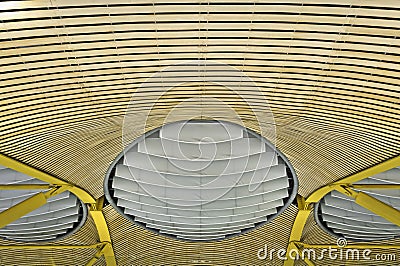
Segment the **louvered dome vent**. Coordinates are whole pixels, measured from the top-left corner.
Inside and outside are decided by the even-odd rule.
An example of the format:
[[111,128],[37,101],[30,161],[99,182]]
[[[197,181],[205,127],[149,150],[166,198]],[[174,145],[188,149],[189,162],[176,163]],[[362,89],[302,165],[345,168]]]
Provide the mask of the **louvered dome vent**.
[[[389,239],[400,236],[400,227],[375,214],[355,203],[353,198],[348,197],[338,192],[334,191],[325,196],[320,202],[315,209],[316,220],[323,229],[329,233],[337,237],[343,237],[349,240],[358,241],[367,241]],[[373,176],[358,182],[354,184],[400,184],[400,168],[394,168],[390,170]],[[400,190],[369,190],[364,192],[375,198],[392,206],[397,209],[400,209]]]
[[269,221],[282,212],[292,201],[297,191],[297,180],[294,172],[286,158],[267,141],[257,134],[231,122],[197,121],[175,122],[149,132],[132,143],[116,160],[110,168],[106,181],[106,195],[113,206],[126,217],[152,231],[180,239],[200,241],[221,239],[241,233]]
[[[28,242],[47,241],[54,241],[65,237],[77,231],[83,225],[86,220],[87,214],[87,208],[77,197],[70,192],[66,191],[48,199],[48,203],[0,229],[0,237],[9,240]],[[0,212],[1,212],[38,193],[41,190],[0,190]],[[0,183],[3,185],[17,185],[40,184],[46,184],[46,183],[8,168],[0,166]]]

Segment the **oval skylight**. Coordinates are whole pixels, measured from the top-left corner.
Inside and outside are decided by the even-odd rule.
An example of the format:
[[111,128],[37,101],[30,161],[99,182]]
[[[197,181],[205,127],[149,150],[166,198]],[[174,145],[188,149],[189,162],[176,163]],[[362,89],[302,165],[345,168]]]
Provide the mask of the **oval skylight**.
[[[48,199],[48,203],[0,229],[0,237],[9,240],[28,242],[47,241],[54,241],[65,237],[77,231],[83,225],[86,220],[87,214],[87,208],[76,196],[68,191],[66,191]],[[40,192],[42,190],[0,190],[0,212],[10,208],[22,201]],[[46,183],[8,168],[0,166],[0,183],[8,185],[46,184]]]
[[111,166],[105,181],[106,195],[111,204],[122,214],[134,222],[152,231],[181,239],[197,241],[216,240],[242,233],[269,221],[282,212],[293,200],[297,191],[297,180],[294,172],[286,158],[261,136],[241,126],[226,122],[200,120],[170,123],[150,132],[134,141],[115,161]]
[[[332,191],[322,199],[315,209],[315,216],[318,223],[325,231],[337,237],[343,237],[349,240],[356,241],[367,241],[389,239],[395,238],[400,236],[400,227],[364,208],[354,202],[354,199],[336,191]],[[393,168],[393,169],[373,176],[355,183],[356,184],[399,184],[400,168]],[[400,190],[372,190],[366,191],[362,191],[379,200],[388,204],[397,209],[400,209]]]

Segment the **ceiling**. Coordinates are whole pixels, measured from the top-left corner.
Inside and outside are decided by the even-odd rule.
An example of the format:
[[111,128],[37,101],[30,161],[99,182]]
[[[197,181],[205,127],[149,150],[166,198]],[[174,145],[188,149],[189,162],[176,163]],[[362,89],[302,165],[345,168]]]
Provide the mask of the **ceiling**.
[[[399,97],[400,45],[400,6],[398,1],[272,1],[93,1],[38,1],[0,2],[0,93],[0,153],[82,188],[96,198],[102,198],[104,177],[111,163],[127,144],[144,133],[168,122],[192,118],[207,119],[211,117],[234,122],[240,119],[245,126],[263,135],[288,157],[299,178],[299,195],[306,197],[318,188],[400,155]],[[298,207],[292,205],[273,221],[251,232],[219,242],[195,243],[176,240],[149,232],[131,223],[108,205],[103,208],[118,265],[143,265],[178,264],[187,265],[266,264],[257,258],[257,251],[266,244],[272,248],[286,248]],[[36,265],[83,265],[97,252],[92,249],[34,250],[0,249],[0,264]],[[90,245],[99,241],[94,221],[90,216],[82,229],[66,239],[54,243],[65,245]],[[323,231],[310,216],[304,230],[303,241],[313,243],[334,243],[335,239]],[[13,245],[17,242],[1,240],[0,245]],[[393,240],[379,243],[400,244],[399,240]],[[103,256],[95,265],[106,265]],[[281,265],[282,261],[275,259],[271,265]],[[227,105],[237,116],[225,111]],[[375,265],[380,262],[362,262],[366,265]],[[186,73],[184,79],[177,78],[181,72]]]

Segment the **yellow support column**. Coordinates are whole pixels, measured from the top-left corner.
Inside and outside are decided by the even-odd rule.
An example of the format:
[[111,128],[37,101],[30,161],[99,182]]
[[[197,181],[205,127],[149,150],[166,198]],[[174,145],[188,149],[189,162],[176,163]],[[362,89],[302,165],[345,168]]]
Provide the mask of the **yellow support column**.
[[99,249],[97,253],[94,256],[86,265],[86,266],[90,266],[94,265],[99,258],[104,254],[107,244],[103,244]]
[[301,238],[302,230],[304,227],[307,220],[312,209],[310,204],[306,203],[305,199],[301,196],[297,194],[297,201],[299,210],[296,216],[294,224],[291,232],[290,239],[299,239]]
[[103,203],[104,201],[104,197],[100,197],[102,198],[99,198],[96,204],[92,204],[90,208],[90,213],[96,225],[101,243],[105,243],[105,245],[102,252],[105,258],[107,265],[114,266],[116,266],[116,262],[114,252],[111,244],[111,240],[107,224],[104,216],[102,210]]
[[400,166],[400,156],[398,156],[393,158],[349,176],[325,186],[318,189],[308,196],[305,200],[301,200],[299,204],[299,211],[295,219],[292,229],[287,249],[287,259],[284,263],[284,266],[294,266],[294,260],[289,257],[288,258],[288,254],[293,243],[300,242],[306,221],[311,212],[311,204],[319,202],[326,194],[345,184],[350,184],[391,169]]
[[[2,154],[0,154],[0,164],[6,167],[33,177],[48,183],[52,186],[62,187],[73,193],[83,202],[90,206],[89,212],[95,223],[100,240],[104,246],[102,249],[108,266],[113,266],[117,265],[108,228],[102,209],[103,197],[97,200],[90,195],[87,191],[75,185],[59,179],[53,176]],[[37,196],[35,199],[30,201],[32,203],[37,205],[32,207],[42,206],[42,203],[46,203],[42,195]],[[29,208],[33,210],[37,208],[33,209],[24,204],[24,208]],[[2,246],[6,248],[13,248],[10,246]],[[64,246],[64,248],[69,248],[72,246]],[[58,246],[59,248],[63,248],[63,246]],[[3,188],[7,188],[6,184]],[[55,246],[47,246],[53,248]],[[42,248],[47,248],[43,246]]]

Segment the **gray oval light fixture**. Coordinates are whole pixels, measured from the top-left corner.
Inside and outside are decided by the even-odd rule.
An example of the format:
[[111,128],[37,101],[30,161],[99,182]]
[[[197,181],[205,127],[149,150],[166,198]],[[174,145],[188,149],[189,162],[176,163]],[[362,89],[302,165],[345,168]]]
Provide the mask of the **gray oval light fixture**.
[[185,240],[197,241],[218,240],[245,232],[269,221],[284,211],[293,200],[297,192],[298,184],[296,175],[288,160],[265,139],[256,133],[236,124],[226,122],[206,120],[170,123],[149,132],[136,140],[119,155],[111,166],[105,180],[105,194],[110,203],[124,216],[134,222],[154,232]]
[[[56,196],[49,198],[47,203],[41,207],[14,221],[4,227],[0,228],[0,237],[7,240],[27,242],[40,242],[55,241],[68,236],[79,230],[86,220],[87,216],[87,207],[73,194],[68,191],[66,191]],[[40,190],[0,190],[0,212],[8,209],[20,202],[40,192]],[[41,181],[11,169],[0,166],[0,184],[15,185],[48,184]]]
[[[347,196],[336,191],[332,191],[323,198],[315,207],[315,218],[320,227],[330,234],[336,237],[343,237],[349,240],[356,241],[368,241],[390,239],[395,238],[400,236],[400,227],[392,223],[355,203],[354,199]],[[355,183],[356,184],[399,184],[400,168],[394,168],[390,170],[373,176]],[[371,190],[369,191],[362,191],[400,210],[400,190]]]

